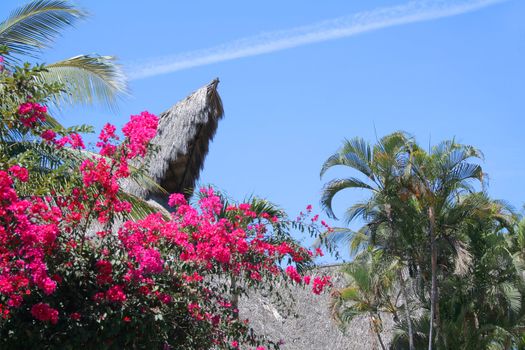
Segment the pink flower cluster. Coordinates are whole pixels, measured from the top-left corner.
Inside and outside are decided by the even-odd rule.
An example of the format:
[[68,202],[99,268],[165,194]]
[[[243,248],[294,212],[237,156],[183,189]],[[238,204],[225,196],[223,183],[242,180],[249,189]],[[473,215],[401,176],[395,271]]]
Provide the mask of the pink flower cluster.
[[325,287],[331,285],[330,276],[324,276],[322,277],[315,277],[313,283],[313,287],[312,289],[313,293],[318,294],[322,293]]
[[[33,287],[40,289],[46,295],[52,294],[56,290],[57,284],[49,275],[45,257],[54,250],[59,232],[59,224],[62,218],[60,210],[55,206],[49,206],[43,198],[20,199],[13,187],[13,178],[7,173],[0,170],[0,216],[2,220],[0,226],[0,295],[7,297],[7,307],[19,307],[23,297],[30,294]],[[28,173],[26,169],[18,166],[12,166],[9,170],[12,175],[22,181],[28,181]],[[4,312],[3,316],[5,317],[9,314]],[[0,305],[4,309],[5,305]]]
[[126,301],[127,297],[121,285],[115,285],[111,287],[110,287],[106,293],[106,297],[108,301],[113,302],[121,303],[125,301]]
[[[116,310],[122,323],[132,321],[127,305],[141,305],[140,313],[150,312],[181,303],[181,294],[185,297],[187,315],[194,322],[204,322],[217,337],[216,343],[230,344],[231,340],[223,335],[224,326],[236,321],[235,312],[230,302],[210,287],[207,277],[226,276],[243,280],[250,286],[277,281],[283,276],[282,265],[285,257],[295,264],[311,258],[314,254],[291,240],[272,240],[273,229],[281,223],[278,218],[265,212],[260,212],[249,203],[225,206],[221,197],[210,188],[203,188],[197,205],[190,205],[182,194],[172,194],[168,200],[174,211],[169,216],[159,213],[151,214],[140,220],[126,220],[116,228],[112,226],[117,215],[124,218],[131,210],[131,204],[119,198],[121,180],[130,176],[128,161],[145,155],[150,141],[155,135],[159,119],[146,111],[132,117],[122,130],[126,138],[121,144],[117,145],[116,127],[106,124],[99,136],[100,155],[85,159],[79,168],[78,185],[67,193],[40,197],[20,198],[14,186],[30,179],[28,170],[16,164],[0,174],[0,317],[9,317],[10,310],[21,307],[28,296],[37,301],[29,308],[35,320],[52,324],[60,322],[82,322],[92,316],[84,314],[84,310],[64,310],[56,300],[56,295],[71,273],[80,266],[85,269],[82,282],[89,285],[87,299],[92,303],[86,310],[104,309],[97,317],[106,317],[106,310]],[[84,144],[78,134],[71,134],[55,141],[56,134],[50,130],[41,133],[41,137],[59,148],[69,144],[74,148],[83,148]],[[284,276],[295,283],[309,286],[311,277],[300,274],[294,266],[287,266]],[[45,114],[45,110],[27,103],[19,107],[19,115],[42,120],[38,113]],[[330,282],[329,277],[314,277],[312,291],[318,295]],[[95,235],[87,233],[94,219],[105,227]],[[33,127],[35,122],[28,122],[24,126]]]
[[22,182],[27,182],[29,179],[29,173],[27,169],[19,166],[20,165],[14,165],[9,168],[9,173],[15,178]]
[[26,127],[31,128],[39,121],[43,123],[46,119],[47,108],[46,107],[34,102],[26,102],[21,104],[18,109],[18,113],[20,117],[20,122]]
[[301,283],[303,279],[303,278],[298,272],[295,267],[291,266],[288,266],[285,271],[286,271],[286,273],[293,281],[297,283]]
[[[298,272],[296,268],[292,266],[288,266],[285,271],[286,273],[294,282],[299,284],[302,283],[309,285],[311,281],[311,277],[307,275],[302,277]],[[331,286],[331,281],[329,276],[324,276],[322,277],[314,277],[313,283],[312,290],[314,294],[321,294],[326,286]]]
[[113,270],[111,262],[104,260],[100,260],[96,262],[97,274],[96,280],[97,279],[97,284],[102,285],[109,284],[113,283],[113,279],[112,276]]
[[56,309],[52,308],[47,304],[45,303],[39,303],[34,305],[33,305],[31,309],[31,313],[35,319],[45,322],[49,322],[53,324],[57,323],[59,319],[58,311]]
[[138,115],[132,115],[130,121],[123,127],[122,132],[129,140],[129,156],[133,158],[139,155],[141,156],[145,156],[147,150],[147,146],[150,140],[155,136],[158,124],[158,117],[145,111]]
[[45,141],[50,141],[50,142],[54,141],[56,136],[56,132],[52,130],[48,129],[50,130],[44,130],[41,134],[42,139],[47,140]]
[[[78,134],[76,133],[72,133],[59,139],[55,141],[56,144],[58,148],[65,147],[68,143],[72,148],[77,149],[85,149],[85,146],[82,137]],[[47,140],[52,141],[56,135],[52,131],[51,134],[49,129],[42,134],[41,133],[41,137]],[[46,133],[47,131],[47,134],[43,134]]]
[[[294,262],[299,262],[312,255],[310,251],[298,246],[294,246],[288,243],[270,243],[265,237],[267,226],[275,223],[276,219],[264,213],[256,214],[250,204],[245,203],[227,210],[231,213],[235,213],[234,220],[217,217],[223,207],[222,200],[210,189],[200,189],[203,196],[199,201],[199,210],[188,204],[182,195],[172,195],[169,202],[178,206],[169,221],[158,214],[152,214],[142,220],[126,222],[119,231],[119,238],[135,262],[126,275],[141,281],[148,275],[162,272],[164,261],[155,246],[167,244],[173,248],[172,254],[182,261],[198,265],[207,270],[218,268],[230,270],[256,283],[262,281],[262,275],[268,273],[275,276],[281,273],[276,262],[289,255]],[[290,279],[299,284],[309,281],[310,277],[301,276],[294,266],[289,266],[284,270]],[[318,295],[329,281],[314,279],[313,289]],[[258,225],[248,225],[254,221],[263,222]],[[195,278],[187,276],[185,280],[190,281]]]
[[[0,304],[3,317],[9,317],[9,307],[20,307],[24,296],[32,294],[32,288],[38,288],[45,296],[54,293],[57,287],[57,282],[49,276],[46,260],[58,252],[57,239],[64,224],[75,225],[82,220],[89,220],[88,209],[98,214],[99,221],[104,222],[113,212],[130,212],[129,203],[118,200],[117,195],[119,190],[118,179],[128,176],[127,162],[137,154],[143,154],[150,139],[154,136],[157,118],[144,111],[140,116],[134,116],[126,128],[130,152],[124,151],[120,158],[114,159],[108,164],[104,158],[96,160],[86,160],[80,168],[85,186],[74,189],[69,197],[38,197],[21,199],[13,187],[15,178],[24,183],[29,180],[29,172],[25,168],[15,165],[9,168],[9,172],[0,171],[0,215],[2,219],[0,226],[0,295],[5,297],[6,305]],[[25,127],[34,128],[37,121],[45,121],[46,107],[32,102],[25,102],[18,109],[21,122]],[[31,313],[38,319],[55,323],[58,319],[58,312],[47,305],[41,303],[34,306]],[[146,249],[136,256],[144,265],[147,272],[158,272],[160,268],[154,251]],[[99,261],[97,279],[99,284],[112,284],[112,266],[107,262]],[[53,143],[59,148],[69,144],[74,148],[85,148],[80,134],[72,133]],[[107,299],[111,301],[122,301],[126,298],[121,286],[111,286],[107,292]],[[92,209],[84,204],[91,199],[86,189],[96,186],[100,191]],[[105,141],[114,136],[114,127],[107,125],[101,138]],[[40,135],[45,140],[54,141],[56,134],[53,130],[46,130]],[[72,240],[67,244],[67,250],[77,247],[76,241]],[[62,229],[67,233],[73,232],[67,226]]]

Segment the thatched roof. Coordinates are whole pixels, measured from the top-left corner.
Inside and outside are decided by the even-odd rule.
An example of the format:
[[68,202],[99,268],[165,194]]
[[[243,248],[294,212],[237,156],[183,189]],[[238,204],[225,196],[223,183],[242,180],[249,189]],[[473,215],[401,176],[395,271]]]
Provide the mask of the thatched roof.
[[[185,193],[193,188],[203,167],[205,158],[208,152],[209,144],[213,138],[217,129],[219,120],[223,117],[223,108],[221,99],[217,91],[219,80],[215,79],[207,85],[197,90],[187,97],[159,115],[159,125],[157,135],[151,142],[157,148],[157,152],[151,152],[147,159],[148,164],[147,175],[170,193]],[[160,194],[152,190],[142,187],[132,186],[127,191],[146,199],[152,198],[164,205],[165,198]]]
[[[281,350],[296,350],[313,349],[326,350],[353,349],[357,350],[366,349],[380,349],[376,336],[371,330],[369,320],[365,317],[359,317],[353,320],[343,332],[332,319],[329,311],[330,297],[329,293],[318,295],[313,294],[310,289],[294,286],[290,291],[296,301],[291,310],[296,314],[289,315],[280,307],[278,302],[260,293],[255,293],[240,299],[239,307],[240,311],[240,317],[249,319],[250,323],[257,333],[266,335],[274,341],[284,340]],[[318,267],[311,272],[311,276],[327,275],[331,276],[335,287],[341,287],[345,285],[345,279],[339,271],[341,267],[337,266]],[[382,337],[385,344],[389,344],[392,336],[393,321],[389,315],[383,315],[383,332]]]
[[[258,334],[265,335],[275,341],[284,340],[283,350],[326,349],[374,349],[378,347],[375,335],[371,332],[368,318],[356,318],[343,333],[331,318],[329,310],[330,294],[314,295],[311,290],[292,285],[289,295],[293,295],[296,302],[292,307],[292,314],[286,313],[277,301],[259,292],[252,293],[247,297],[241,297],[239,301],[240,317],[249,319],[251,324]],[[219,120],[223,117],[222,103],[217,91],[218,79],[198,90],[160,115],[158,134],[151,142],[159,148],[148,160],[147,175],[170,193],[185,193],[186,188],[192,189],[202,169],[209,145],[217,129]],[[151,189],[140,186],[135,183],[125,182],[124,187],[126,192],[137,195],[159,208],[166,207],[166,196]],[[311,276],[330,275],[336,287],[344,286],[344,278],[336,265],[329,267],[319,267],[312,272]],[[388,344],[391,337],[393,322],[386,316],[384,320],[383,340]],[[290,305],[292,299],[280,301]],[[286,296],[287,292],[283,291],[282,295]]]

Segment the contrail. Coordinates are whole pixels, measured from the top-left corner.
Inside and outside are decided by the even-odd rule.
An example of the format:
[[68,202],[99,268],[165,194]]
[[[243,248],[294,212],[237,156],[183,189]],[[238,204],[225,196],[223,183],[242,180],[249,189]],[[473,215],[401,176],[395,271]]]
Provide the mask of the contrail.
[[328,20],[310,25],[283,30],[265,33],[255,36],[245,38],[207,49],[192,51],[172,56],[166,56],[128,65],[128,75],[131,80],[135,80],[174,72],[200,66],[279,51],[304,45],[347,37],[384,28],[412,23],[432,20],[462,14],[507,1],[503,0],[421,0],[390,7],[385,7]]

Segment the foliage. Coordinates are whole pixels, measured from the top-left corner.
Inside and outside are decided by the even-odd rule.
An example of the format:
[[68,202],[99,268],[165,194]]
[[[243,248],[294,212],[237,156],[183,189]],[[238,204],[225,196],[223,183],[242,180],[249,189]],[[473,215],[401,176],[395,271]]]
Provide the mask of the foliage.
[[[520,239],[516,216],[508,206],[490,199],[472,185],[484,181],[481,166],[473,160],[482,158],[481,152],[471,146],[458,144],[454,141],[444,141],[426,152],[407,134],[398,132],[384,137],[373,147],[360,138],[345,141],[341,149],[327,160],[322,169],[322,175],[333,166],[346,165],[363,176],[329,181],[323,191],[322,202],[328,214],[333,216],[332,198],[345,188],[365,188],[370,194],[368,200],[350,206],[346,213],[347,222],[359,217],[365,221],[364,227],[357,232],[346,229],[336,229],[323,237],[324,243],[333,244],[339,241],[346,241],[356,255],[352,270],[382,276],[382,271],[371,270],[370,260],[362,259],[371,250],[379,254],[378,266],[388,266],[391,261],[397,262],[392,273],[395,278],[394,287],[379,285],[372,296],[379,297],[373,304],[376,311],[378,300],[390,300],[397,294],[401,294],[391,311],[382,307],[381,312],[391,313],[398,327],[392,345],[396,348],[460,348],[469,349],[479,347],[508,349],[523,346],[520,338],[523,331],[525,310],[522,298],[524,287],[519,245]],[[356,312],[355,303],[340,304],[342,313]],[[356,280],[352,277],[348,288],[356,288]],[[369,309],[363,308],[360,313],[370,313]]]
[[343,326],[351,321],[356,317],[362,315],[368,315],[371,330],[376,334],[383,349],[386,349],[381,336],[383,328],[383,323],[381,314],[386,312],[391,313],[397,318],[396,299],[392,292],[395,281],[397,265],[396,260],[386,261],[383,257],[381,251],[371,251],[363,254],[358,257],[352,262],[343,267],[342,271],[349,283],[346,287],[336,290],[332,293],[331,311],[333,316],[338,323]]
[[[33,0],[15,10],[0,24],[0,47],[3,47],[5,63],[12,70],[22,62],[21,58],[29,57],[38,58],[42,49],[50,47],[56,38],[60,35],[62,30],[73,25],[78,20],[86,17],[86,13],[75,6],[67,0]],[[66,103],[71,104],[91,104],[97,101],[111,108],[116,108],[117,99],[127,93],[126,78],[112,56],[90,55],[80,55],[42,66],[36,71],[35,78],[44,83],[56,83],[61,85],[62,89],[59,94],[54,94],[53,99],[54,104]]]
[[[276,343],[255,334],[247,321],[240,319],[233,300],[255,288],[273,291],[278,283],[309,285],[311,279],[300,269],[310,264],[313,253],[300,246],[289,234],[293,227],[316,231],[316,226],[289,222],[284,214],[268,202],[257,199],[238,204],[226,201],[211,188],[203,188],[197,204],[189,205],[181,194],[170,195],[171,213],[144,213],[140,219],[132,216],[133,204],[121,195],[120,185],[132,175],[132,163],[150,151],[149,142],[155,135],[159,118],[145,111],[132,117],[122,130],[125,139],[119,140],[114,125],[106,124],[99,135],[98,152],[85,152],[80,132],[88,130],[84,127],[67,129],[52,120],[45,106],[62,87],[56,84],[32,79],[42,68],[27,65],[12,71],[4,69],[0,74],[1,99],[0,178],[0,348],[26,348],[71,349],[79,347],[110,349],[132,348],[195,349],[221,348],[233,349],[243,345],[280,347]],[[311,283],[313,293],[320,293],[330,282],[328,278],[316,278]]]

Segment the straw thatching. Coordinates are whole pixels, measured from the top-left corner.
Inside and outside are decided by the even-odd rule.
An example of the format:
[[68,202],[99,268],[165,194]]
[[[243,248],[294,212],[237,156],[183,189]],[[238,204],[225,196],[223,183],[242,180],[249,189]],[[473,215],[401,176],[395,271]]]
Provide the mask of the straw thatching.
[[[371,330],[369,320],[365,317],[357,317],[342,331],[332,319],[329,309],[330,301],[330,293],[318,295],[313,294],[310,289],[297,286],[292,286],[289,293],[296,301],[294,305],[291,301],[283,301],[292,307],[292,314],[288,314],[277,301],[261,293],[255,293],[240,299],[239,307],[240,311],[240,317],[249,319],[252,326],[257,333],[266,335],[275,342],[281,340],[285,343],[280,348],[284,350],[303,350],[307,349],[330,350],[347,349],[351,350],[372,349],[381,349],[376,336]],[[327,275],[331,276],[335,287],[341,287],[345,285],[345,279],[339,271],[341,266],[316,267],[310,274],[314,276]],[[382,337],[385,344],[390,344],[394,322],[390,315],[384,315]],[[284,284],[277,289],[284,290]]]
[[[375,349],[379,347],[375,336],[372,332],[367,318],[357,318],[348,326],[344,334],[332,319],[329,310],[330,294],[315,295],[308,289],[292,285],[288,291],[284,283],[276,288],[281,290],[279,294],[285,297],[280,302],[261,292],[255,292],[239,299],[239,314],[241,318],[247,318],[257,333],[266,336],[275,341],[283,340],[282,350],[329,349]],[[217,129],[219,120],[223,117],[222,103],[217,91],[218,79],[198,90],[160,115],[158,134],[151,142],[158,148],[145,160],[146,175],[170,193],[190,193],[202,169],[209,145]],[[140,185],[136,182],[127,182],[123,184],[125,191],[146,200],[151,205],[160,209],[166,208],[167,195],[150,186]],[[342,287],[345,283],[337,265],[329,267],[319,267],[312,272],[312,276],[329,274],[336,287]],[[391,340],[393,322],[386,316],[384,320],[384,330],[383,339],[387,345]]]
[[[216,132],[219,120],[223,117],[223,108],[221,99],[217,91],[219,80],[215,79],[210,83],[194,92],[186,98],[159,115],[159,123],[157,135],[152,141],[156,151],[149,154],[146,160],[147,167],[146,174],[169,193],[190,193],[203,167],[204,160],[208,152],[209,144]],[[153,188],[148,188],[134,184],[127,184],[125,190],[144,199],[152,199],[160,204],[165,205],[166,196]]]

